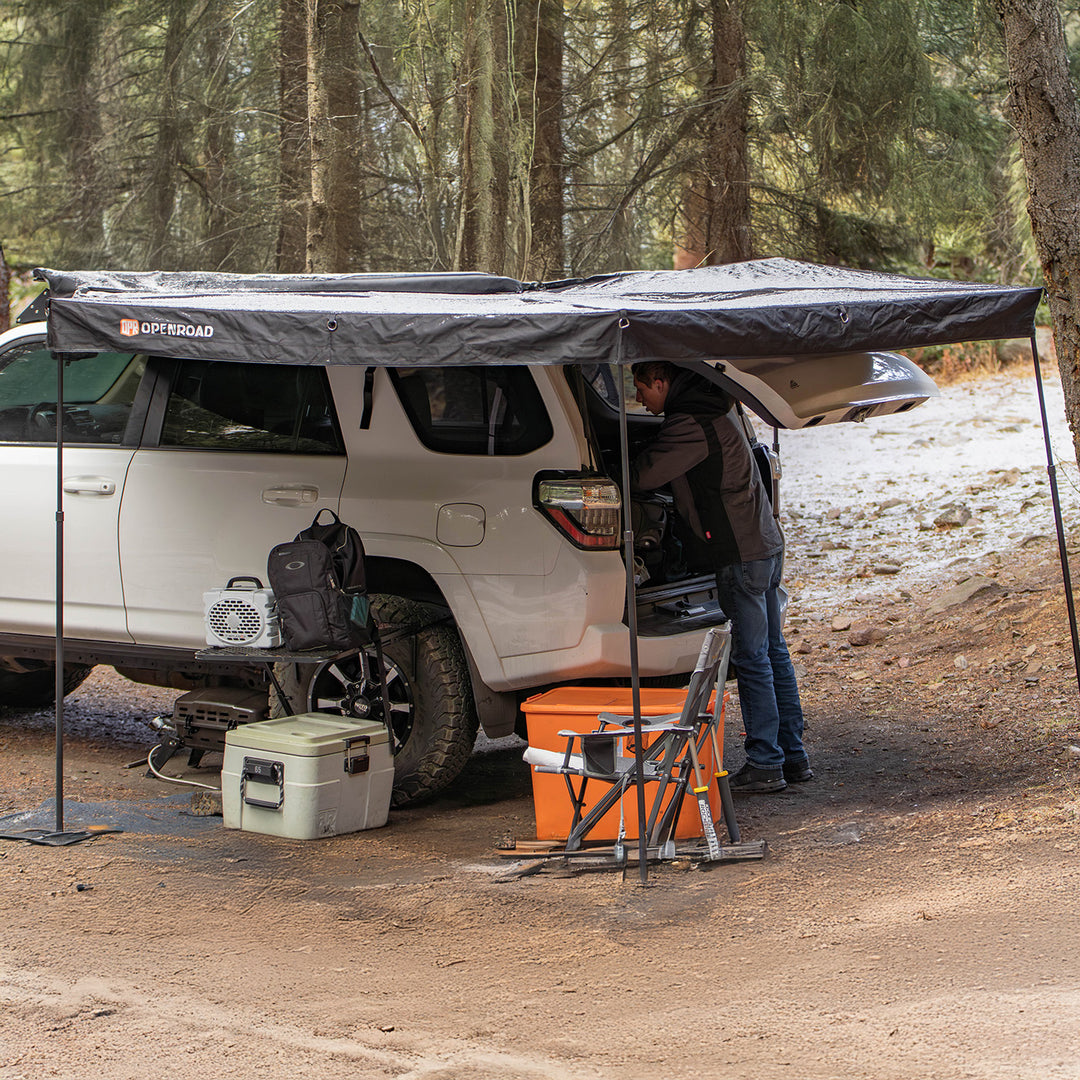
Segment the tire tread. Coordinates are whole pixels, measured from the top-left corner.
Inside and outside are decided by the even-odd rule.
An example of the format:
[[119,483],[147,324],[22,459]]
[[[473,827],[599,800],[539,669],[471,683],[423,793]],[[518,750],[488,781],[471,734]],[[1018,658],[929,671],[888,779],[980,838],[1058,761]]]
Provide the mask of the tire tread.
[[[419,670],[411,674],[414,700],[424,686],[425,705],[436,699],[438,705],[428,716],[414,718],[413,733],[425,727],[432,734],[418,756],[411,750],[408,757],[416,759],[412,767],[396,774],[391,805],[400,808],[425,801],[437,795],[456,779],[470,758],[479,727],[466,657],[456,629],[441,610],[394,594],[373,594],[370,598],[375,617],[383,633],[406,626],[419,632],[402,640],[412,656],[414,649]],[[276,666],[276,674],[290,700],[305,700],[314,666],[289,664]],[[271,687],[270,696],[270,715],[276,717],[285,715]],[[399,643],[390,643],[386,652],[393,653]]]

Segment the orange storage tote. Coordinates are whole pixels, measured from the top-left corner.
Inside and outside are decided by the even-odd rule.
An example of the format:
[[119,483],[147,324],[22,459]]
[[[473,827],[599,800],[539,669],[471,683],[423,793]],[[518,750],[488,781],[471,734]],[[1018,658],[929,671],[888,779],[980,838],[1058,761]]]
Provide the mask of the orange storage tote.
[[[521,706],[527,721],[528,742],[531,746],[564,753],[567,739],[558,737],[558,731],[590,732],[596,730],[599,712],[632,716],[632,692],[630,688],[577,686],[557,688],[526,700]],[[532,776],[537,838],[543,840],[565,840],[570,830],[574,810],[562,774],[539,773],[533,768]],[[641,714],[645,717],[679,713],[685,701],[685,688],[642,688],[640,692]],[[702,836],[701,822],[695,798],[688,786],[675,834],[680,840]],[[636,786],[630,785],[623,797],[624,830],[627,838],[637,839],[638,816]],[[590,839],[614,841],[618,835],[620,810],[616,804],[589,834]],[[710,783],[709,797],[714,820],[720,816],[719,796],[714,780],[713,751],[710,743],[701,754],[701,766]],[[609,784],[591,780],[586,790],[584,813],[609,790]],[[646,785],[646,805],[647,811],[655,794],[655,783]],[[581,777],[571,777],[576,790],[581,781]],[[718,727],[721,749],[723,728],[721,723]],[[642,738],[646,747],[650,741],[647,734]],[[626,746],[632,747],[632,737]]]

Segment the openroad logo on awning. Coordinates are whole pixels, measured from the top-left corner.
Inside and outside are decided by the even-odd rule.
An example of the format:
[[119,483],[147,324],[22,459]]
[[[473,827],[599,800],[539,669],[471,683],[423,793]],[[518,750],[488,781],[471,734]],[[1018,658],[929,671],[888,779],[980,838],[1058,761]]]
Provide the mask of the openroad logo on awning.
[[120,319],[120,336],[169,336],[194,338],[209,338],[214,335],[214,327],[206,324],[202,325],[187,323],[174,323],[142,321],[135,319]]

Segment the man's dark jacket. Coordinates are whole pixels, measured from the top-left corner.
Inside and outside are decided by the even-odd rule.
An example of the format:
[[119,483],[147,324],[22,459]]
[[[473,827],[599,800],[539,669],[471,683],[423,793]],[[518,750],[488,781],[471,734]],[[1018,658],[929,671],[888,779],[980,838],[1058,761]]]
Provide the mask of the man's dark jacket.
[[670,383],[663,420],[656,437],[633,462],[632,486],[648,491],[669,484],[674,497],[677,515],[681,518],[689,563],[699,569],[769,558],[781,551],[784,543],[733,398],[694,372],[680,371]]

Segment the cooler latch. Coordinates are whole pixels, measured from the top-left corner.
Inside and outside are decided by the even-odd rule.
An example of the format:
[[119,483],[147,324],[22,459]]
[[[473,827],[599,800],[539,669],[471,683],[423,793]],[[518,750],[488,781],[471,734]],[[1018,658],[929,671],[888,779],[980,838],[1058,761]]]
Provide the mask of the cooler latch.
[[[372,738],[366,734],[344,739],[344,772],[349,775],[354,775],[367,772],[370,766],[369,746]],[[356,742],[363,745],[353,757],[353,746]]]

